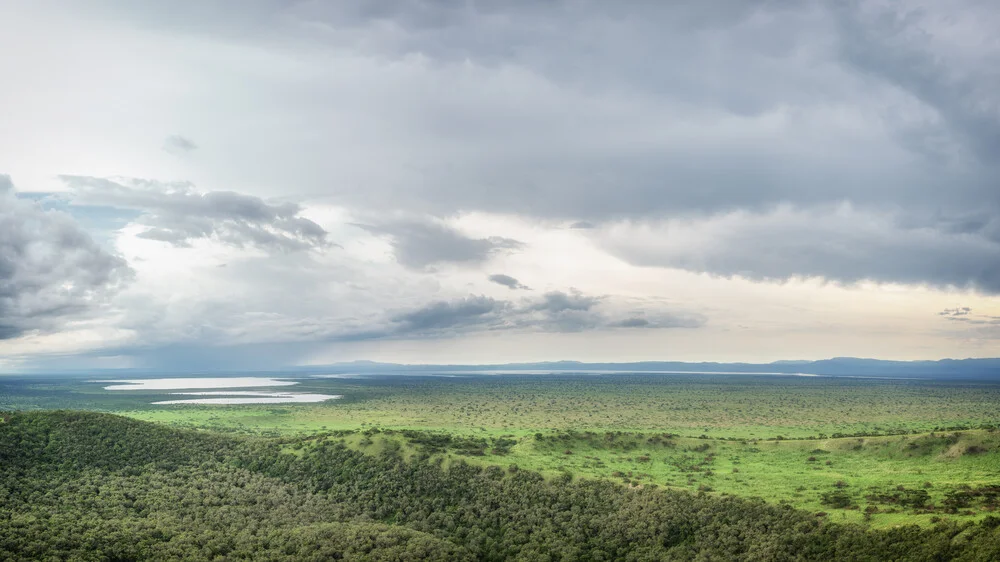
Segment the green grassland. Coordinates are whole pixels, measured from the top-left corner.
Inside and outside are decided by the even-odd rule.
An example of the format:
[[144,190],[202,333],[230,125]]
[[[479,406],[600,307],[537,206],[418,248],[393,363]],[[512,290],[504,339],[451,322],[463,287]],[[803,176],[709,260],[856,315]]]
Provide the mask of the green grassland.
[[[1000,418],[1000,384],[852,378],[728,375],[618,375],[532,375],[437,377],[415,376],[303,379],[294,391],[342,394],[344,399],[317,404],[242,406],[156,406],[149,403],[171,397],[166,391],[110,392],[86,380],[35,380],[19,383],[0,380],[0,409],[63,408],[101,410],[175,426],[285,438],[335,435],[352,448],[371,453],[394,448],[412,456],[440,456],[446,464],[457,459],[483,465],[516,466],[557,478],[607,479],[635,486],[654,486],[717,495],[754,496],[816,512],[824,517],[886,527],[907,523],[931,524],[939,519],[977,520],[1000,505]],[[289,447],[310,447],[310,440],[289,440]]]
[[273,407],[177,407],[149,406],[148,402],[169,397],[163,394],[149,395],[150,400],[131,399],[138,408],[131,409],[120,395],[110,411],[126,411],[134,417],[181,425],[189,422],[199,427],[264,429],[288,433],[372,427],[441,430],[460,433],[531,434],[539,430],[612,431],[665,431],[688,436],[733,437],[749,439],[819,437],[824,435],[924,431],[960,426],[976,426],[1000,422],[1000,385],[992,384],[781,376],[564,375],[550,376],[387,377],[348,379],[310,379],[295,387],[295,391],[343,394],[345,399],[320,404]]
[[[448,433],[370,429],[364,432],[334,433],[349,447],[372,454],[396,449],[410,456],[441,456],[448,462],[459,460],[483,465],[516,466],[555,478],[566,477],[611,480],[638,487],[653,486],[702,493],[764,498],[768,501],[809,510],[838,521],[866,522],[878,528],[910,523],[931,524],[942,519],[978,520],[1000,506],[1000,433],[986,429],[927,434],[857,438],[782,440],[765,441],[685,438],[670,434],[633,433],[551,432],[530,436],[458,437]],[[290,443],[290,449],[309,447],[309,440]]]
[[[698,493],[602,479],[575,478],[565,472],[549,478],[512,464],[485,466],[534,441],[556,453],[566,442],[591,442],[594,453],[633,454],[642,446],[664,451],[682,447],[683,463],[710,464],[706,459],[723,440],[704,439],[698,446],[672,435],[600,434],[545,434],[522,439],[457,436],[441,432],[376,429],[267,437],[182,429],[116,415],[66,410],[0,413],[0,560],[531,560],[656,561],[719,560],[770,561],[841,560],[986,561],[1000,558],[1000,517],[941,521],[931,526],[858,525],[793,507],[702,490]],[[942,443],[922,441],[916,448],[962,445],[963,436],[945,436]],[[899,494],[908,510],[920,494]]]

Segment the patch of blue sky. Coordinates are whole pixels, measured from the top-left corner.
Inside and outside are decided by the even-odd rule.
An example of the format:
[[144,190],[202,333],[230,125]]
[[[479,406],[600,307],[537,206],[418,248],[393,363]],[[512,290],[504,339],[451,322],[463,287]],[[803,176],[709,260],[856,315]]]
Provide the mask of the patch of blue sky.
[[115,233],[123,227],[137,218],[142,213],[138,211],[107,206],[82,205],[74,204],[65,197],[58,193],[34,192],[36,193],[17,193],[16,197],[23,200],[34,201],[47,210],[55,210],[69,214],[100,243],[104,245],[110,245]]

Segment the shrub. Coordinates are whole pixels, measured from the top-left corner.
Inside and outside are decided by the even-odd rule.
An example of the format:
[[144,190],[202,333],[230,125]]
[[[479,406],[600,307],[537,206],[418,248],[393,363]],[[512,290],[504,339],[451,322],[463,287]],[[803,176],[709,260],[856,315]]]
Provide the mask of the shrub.
[[823,504],[835,508],[843,509],[851,506],[853,502],[851,497],[845,492],[841,490],[838,490],[821,494],[820,501]]

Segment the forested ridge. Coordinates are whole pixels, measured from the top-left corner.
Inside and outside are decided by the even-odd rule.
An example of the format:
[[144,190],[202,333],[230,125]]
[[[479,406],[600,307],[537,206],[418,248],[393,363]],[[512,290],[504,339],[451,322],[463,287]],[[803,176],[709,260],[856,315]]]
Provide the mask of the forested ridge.
[[299,449],[287,438],[238,437],[176,429],[105,414],[57,411],[4,414],[0,427],[0,559],[139,560],[143,559],[434,560],[995,560],[1000,559],[1000,519],[989,517],[980,524],[943,522],[931,528],[905,527],[881,531],[830,522],[806,512],[747,499],[634,487],[603,481],[550,480],[513,466],[481,468],[458,462],[442,468],[440,458],[426,456],[405,460],[391,451],[374,457],[346,448],[332,435],[311,439]]

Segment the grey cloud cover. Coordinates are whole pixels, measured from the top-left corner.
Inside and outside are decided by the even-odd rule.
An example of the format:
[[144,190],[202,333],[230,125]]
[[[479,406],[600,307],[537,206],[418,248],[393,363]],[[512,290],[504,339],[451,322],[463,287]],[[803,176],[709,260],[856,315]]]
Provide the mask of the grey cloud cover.
[[[384,157],[368,158],[361,138],[354,160],[328,169],[325,161],[289,156],[292,167],[316,170],[320,183],[354,165],[365,187],[349,182],[323,189],[338,200],[370,211],[388,206],[443,216],[464,211],[484,211],[572,221],[581,226],[635,220],[707,221],[708,230],[735,211],[761,217],[754,229],[758,240],[814,239],[809,224],[784,222],[772,210],[784,205],[803,215],[823,217],[826,235],[818,252],[831,260],[809,258],[806,245],[726,257],[641,256],[625,247],[620,254],[630,260],[757,279],[786,279],[799,276],[956,286],[996,293],[993,247],[998,240],[999,190],[1000,113],[994,93],[1000,89],[1000,47],[987,39],[1000,24],[1000,10],[990,3],[762,2],[648,3],[526,2],[497,5],[410,1],[382,3],[296,3],[256,0],[234,14],[222,2],[106,3],[103,8],[138,25],[240,46],[295,49],[310,56],[350,46],[358,89],[308,73],[296,84],[311,91],[275,89],[275,93],[311,103],[328,96],[349,105],[356,128],[386,131],[370,142],[397,166],[387,172]],[[503,241],[465,240],[428,226],[389,225],[400,263],[416,269],[443,262],[480,262]],[[856,214],[824,213],[826,208],[848,201]],[[867,219],[888,216],[885,229],[872,229]],[[951,236],[958,224],[970,225],[972,236]],[[889,231],[890,243],[874,238],[883,230]],[[246,169],[266,173],[251,161]],[[903,239],[918,230],[914,243]]]
[[704,325],[705,319],[699,315],[652,308],[644,313],[648,317],[642,317],[633,312],[624,315],[613,308],[606,311],[596,309],[601,303],[610,304],[613,298],[588,296],[575,289],[567,291],[551,291],[539,297],[528,297],[516,301],[500,300],[481,295],[471,295],[458,299],[434,301],[422,306],[392,315],[388,328],[383,331],[365,332],[365,337],[447,337],[459,334],[487,330],[519,330],[549,332],[576,332],[588,330],[602,330],[638,328],[696,328]]
[[14,197],[12,182],[8,176],[0,175],[0,340],[13,338],[35,330],[46,332],[60,329],[69,321],[82,318],[106,303],[108,299],[131,279],[132,273],[125,261],[104,251],[68,214],[44,210],[35,202],[19,200]]
[[892,282],[979,290],[988,293],[1000,293],[1000,220],[996,219],[973,232],[952,232],[935,224],[906,224],[898,216],[861,211],[850,206],[811,210],[781,207],[764,214],[741,212],[718,216],[705,221],[633,222],[607,227],[597,237],[611,251],[638,265],[670,267],[759,280],[781,280],[797,277],[817,277],[850,284],[863,281]]
[[71,204],[96,205],[135,210],[142,214],[135,221],[148,228],[139,236],[183,247],[200,238],[212,238],[239,247],[251,246],[280,251],[292,251],[321,248],[328,244],[326,231],[316,223],[299,215],[302,209],[295,203],[268,203],[260,198],[226,191],[197,192],[191,184],[183,182],[173,183],[133,179],[113,179],[78,176],[61,176],[62,180],[72,188]]
[[835,10],[844,39],[842,43],[845,61],[896,86],[924,104],[934,114],[936,130],[917,127],[901,133],[910,135],[913,145],[933,152],[941,149],[936,135],[951,135],[973,155],[996,169],[996,155],[1000,150],[1000,109],[995,93],[1000,86],[1000,50],[995,45],[975,44],[977,33],[1000,26],[1000,11],[983,2],[959,2],[949,7],[928,2],[891,4],[855,1],[838,4]]
[[[428,71],[448,70],[450,62],[468,60],[489,69],[502,63],[526,70],[524,78],[539,77],[572,103],[596,103],[595,110],[607,114],[613,109],[600,102],[622,102],[626,99],[601,99],[600,84],[610,81],[640,95],[635,101],[646,114],[617,113],[609,123],[619,135],[645,118],[651,122],[635,128],[629,137],[605,136],[597,147],[601,154],[581,153],[580,139],[558,148],[567,157],[562,170],[551,170],[546,159],[559,155],[549,148],[531,169],[505,160],[524,182],[503,182],[503,190],[472,187],[438,193],[430,186],[410,193],[434,205],[452,202],[503,207],[529,214],[580,213],[601,216],[616,212],[715,211],[738,205],[769,205],[782,200],[804,203],[837,201],[844,196],[876,202],[894,201],[902,189],[941,201],[935,181],[908,186],[881,183],[876,170],[848,170],[830,157],[857,155],[855,147],[822,145],[824,154],[811,154],[772,137],[759,149],[739,138],[699,146],[698,139],[684,138],[690,149],[680,152],[667,135],[651,146],[650,154],[617,143],[642,140],[679,106],[698,105],[725,119],[763,116],[788,104],[805,113],[803,126],[822,126],[835,142],[843,131],[834,122],[810,122],[811,110],[854,105],[876,113],[897,108],[863,104],[872,87],[880,94],[879,102],[954,100],[953,105],[989,108],[988,100],[964,99],[959,92],[988,95],[997,72],[980,72],[998,51],[980,48],[980,62],[953,51],[927,52],[922,38],[939,30],[941,16],[931,6],[870,9],[867,3],[803,3],[796,5],[737,2],[638,4],[615,7],[586,3],[506,4],[501,8],[406,1],[375,8],[293,5],[277,2],[256,3],[256,23],[246,22],[248,35],[266,22],[322,23],[332,29],[367,33],[369,52],[402,58],[417,52],[440,65]],[[451,105],[456,133],[469,140],[489,142],[495,133],[508,142],[525,141],[499,119],[487,123],[464,111],[468,103]],[[561,121],[545,120],[531,127],[536,111],[526,106],[521,114],[497,116],[521,123],[526,138],[553,124],[555,134],[576,134]],[[642,66],[643,54],[658,53],[667,56],[681,46],[685,53],[658,67]],[[995,19],[968,5],[972,14],[960,23],[986,30]],[[922,115],[886,114],[887,125],[908,130]],[[997,116],[987,111],[973,119],[955,121],[997,131]],[[954,125],[940,103],[927,103],[942,127]],[[583,173],[565,178],[582,182],[544,181],[551,173],[568,173],[572,167]],[[871,181],[855,187],[836,178],[853,172]],[[951,188],[983,196],[985,189],[966,184]],[[719,158],[737,173],[724,173],[709,163]],[[719,71],[734,77],[721,84],[711,78]],[[828,181],[814,171],[841,170]],[[395,24],[393,35],[379,30],[384,21]],[[577,57],[584,46],[589,47],[586,66]],[[333,35],[316,35],[313,42],[333,41]],[[606,41],[593,45],[593,33],[601,32]],[[740,130],[706,131],[716,137]],[[448,114],[432,112],[429,118],[447,120]],[[210,19],[198,25],[233,25]],[[793,135],[812,131],[791,128],[784,131]],[[528,102],[545,103],[539,92]],[[920,173],[898,180],[920,180]],[[708,57],[722,48],[726,56]],[[491,136],[477,134],[482,126]],[[937,96],[924,93],[945,89]],[[179,17],[182,7],[170,10]],[[569,111],[584,111],[584,104]]]
[[410,219],[383,220],[374,225],[364,224],[359,226],[372,233],[389,237],[397,260],[400,264],[413,269],[421,269],[441,263],[453,263],[474,265],[484,262],[497,253],[520,250],[524,245],[520,241],[502,237],[471,238],[448,226],[432,220]]
[[510,304],[483,296],[470,296],[452,301],[437,301],[420,308],[397,315],[392,318],[392,322],[397,324],[396,333],[417,334],[428,331],[450,329],[479,324],[483,324],[489,327]]
[[[0,152],[34,179],[69,173],[58,204],[109,247],[135,248],[121,224],[140,225],[143,236],[180,248],[205,245],[229,264],[162,263],[159,273],[196,277],[198,288],[179,302],[151,289],[117,297],[124,315],[103,327],[133,331],[143,345],[222,345],[279,339],[319,342],[444,337],[486,331],[582,332],[703,326],[702,309],[714,320],[705,333],[758,324],[827,326],[820,297],[789,316],[798,294],[767,285],[805,277],[849,285],[866,281],[904,284],[906,299],[956,289],[973,309],[935,316],[951,298],[913,309],[928,322],[912,334],[979,327],[966,339],[998,337],[988,312],[1000,290],[1000,105],[999,5],[977,0],[749,2],[434,2],[320,2],[193,0],[101,0],[91,3],[39,0],[0,12],[0,33],[21,48],[0,60],[0,105],[14,107],[0,136]],[[28,320],[22,298],[17,328],[3,328],[5,335],[65,321]],[[386,263],[371,235],[384,239],[401,268]],[[676,288],[682,309],[654,300]],[[740,304],[743,293],[769,295],[775,301]],[[468,227],[478,217],[498,226],[496,232]],[[753,280],[728,282],[666,269]],[[856,322],[890,323],[873,312]],[[587,292],[548,290],[577,284]],[[210,244],[267,251],[236,252]],[[898,353],[928,353],[916,344]],[[701,282],[721,293],[706,297]],[[97,290],[94,303],[115,291]],[[328,251],[335,239],[346,251]],[[39,181],[40,192],[59,189]]]
[[588,311],[600,302],[602,297],[587,296],[576,290],[571,290],[569,293],[558,291],[549,292],[543,295],[540,300],[530,306],[531,310],[558,314],[567,311]]

